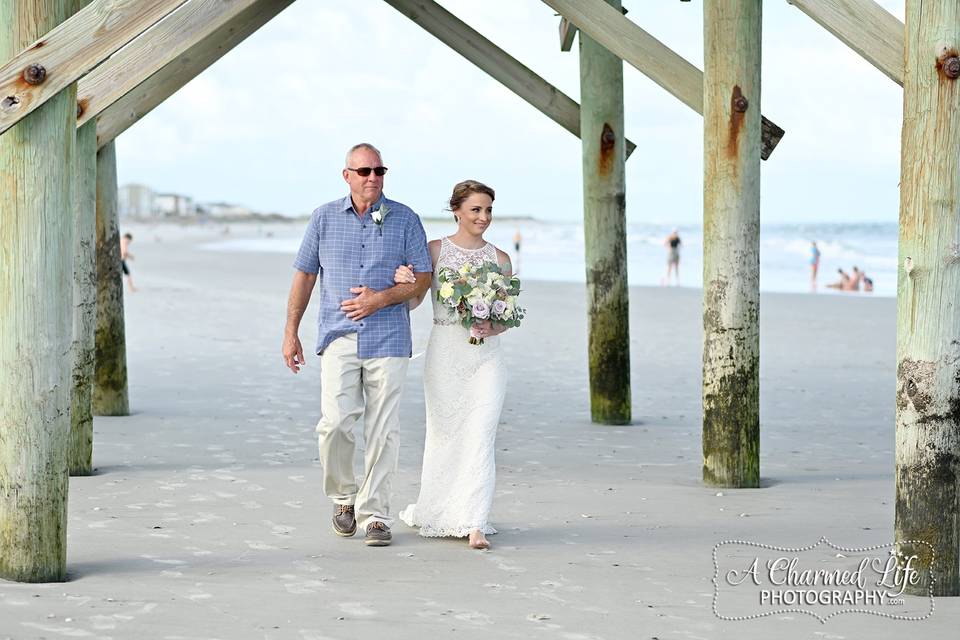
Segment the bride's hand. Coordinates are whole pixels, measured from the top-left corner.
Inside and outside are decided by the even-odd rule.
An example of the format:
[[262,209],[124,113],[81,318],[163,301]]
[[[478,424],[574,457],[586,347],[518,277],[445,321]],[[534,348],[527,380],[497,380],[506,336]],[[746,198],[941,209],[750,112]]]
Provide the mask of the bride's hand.
[[400,265],[395,272],[395,283],[400,284],[411,284],[417,282],[411,265]]
[[475,321],[472,326],[473,326],[472,334],[478,337],[492,337],[503,333],[505,329],[502,325],[495,324],[489,320],[485,320],[481,321]]

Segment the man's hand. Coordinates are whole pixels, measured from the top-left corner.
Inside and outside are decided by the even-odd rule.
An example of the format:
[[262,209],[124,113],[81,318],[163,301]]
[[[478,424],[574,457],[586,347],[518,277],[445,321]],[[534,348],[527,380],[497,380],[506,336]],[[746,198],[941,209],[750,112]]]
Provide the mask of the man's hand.
[[381,295],[376,291],[364,286],[351,288],[351,293],[359,294],[355,298],[341,302],[341,309],[351,321],[358,321],[373,314],[384,306]]
[[300,340],[296,334],[288,334],[284,337],[282,350],[286,365],[291,369],[294,374],[299,372],[300,367],[305,366],[305,360]]

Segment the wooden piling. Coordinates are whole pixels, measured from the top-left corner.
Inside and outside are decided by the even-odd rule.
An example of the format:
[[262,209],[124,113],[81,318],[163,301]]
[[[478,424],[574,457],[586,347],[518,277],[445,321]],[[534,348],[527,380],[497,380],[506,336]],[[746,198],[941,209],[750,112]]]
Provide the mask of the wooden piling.
[[[71,199],[75,149],[76,84],[70,85],[0,136],[0,358],[0,577],[23,582],[65,581],[68,473],[66,452],[70,425],[70,359],[74,240]],[[77,11],[77,0],[0,0],[0,60],[8,60]],[[33,74],[30,79],[37,82],[42,74]]]
[[89,475],[92,471],[93,427],[92,402],[95,350],[96,275],[96,186],[97,140],[96,123],[89,123],[77,129],[74,208],[75,238],[73,299],[73,363],[70,440],[68,450],[68,466],[70,475]]
[[[623,62],[590,37],[580,33],[580,62],[581,96],[580,125],[582,144],[585,251],[589,334],[589,371],[592,421],[603,424],[629,424],[631,418],[628,294],[625,207],[625,166],[623,87]],[[609,4],[620,10],[620,0],[608,0]]]
[[98,415],[129,415],[123,300],[123,286],[120,256],[120,241],[118,215],[116,161],[115,143],[111,142],[101,148],[97,154],[96,181],[96,235],[97,301],[95,343],[95,368],[93,394],[93,414]]
[[703,314],[704,336],[703,363],[703,481],[709,485],[731,487],[759,487],[759,239],[760,217],[760,94],[761,0],[704,0],[704,217]]
[[933,595],[960,596],[958,568],[960,545],[960,261],[958,209],[960,202],[960,29],[956,3],[907,1],[906,8],[906,34],[901,169],[897,333],[896,471],[895,534],[901,553],[918,556],[912,567],[920,571],[920,583],[906,586],[908,594],[927,595],[930,585],[928,568],[933,568]]

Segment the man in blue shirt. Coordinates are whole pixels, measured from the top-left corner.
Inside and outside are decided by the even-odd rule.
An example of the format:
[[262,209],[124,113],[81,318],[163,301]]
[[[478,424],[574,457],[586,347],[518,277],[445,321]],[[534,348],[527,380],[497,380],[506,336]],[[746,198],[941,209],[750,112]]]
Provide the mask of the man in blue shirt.
[[[333,527],[337,536],[352,537],[358,525],[366,531],[365,544],[382,547],[391,543],[390,486],[397,467],[399,439],[399,400],[412,348],[407,300],[423,294],[430,286],[432,265],[421,220],[409,207],[383,196],[384,168],[380,152],[370,144],[359,144],[349,150],[342,175],[350,190],[350,195],[318,207],[313,213],[294,265],[296,269],[289,296],[283,353],[287,365],[295,374],[305,363],[298,330],[315,284],[320,281],[321,293],[317,354],[321,356],[321,418],[317,426],[324,492],[334,503]],[[353,468],[355,442],[352,430],[356,421],[363,416],[366,445],[365,475],[358,487]],[[400,264],[412,264],[417,282],[410,284],[394,284],[394,272]]]

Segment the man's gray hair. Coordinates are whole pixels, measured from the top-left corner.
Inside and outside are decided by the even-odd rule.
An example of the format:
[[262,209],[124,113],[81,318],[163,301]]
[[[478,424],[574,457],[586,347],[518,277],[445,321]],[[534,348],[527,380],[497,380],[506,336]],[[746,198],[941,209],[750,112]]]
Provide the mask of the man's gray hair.
[[382,164],[383,160],[383,156],[379,150],[371,144],[367,143],[359,143],[349,149],[345,157],[345,168],[349,168],[351,156],[356,151],[360,149],[367,149],[377,154]]

